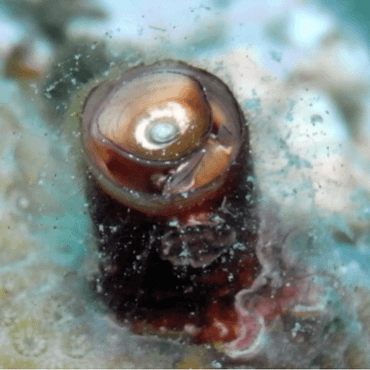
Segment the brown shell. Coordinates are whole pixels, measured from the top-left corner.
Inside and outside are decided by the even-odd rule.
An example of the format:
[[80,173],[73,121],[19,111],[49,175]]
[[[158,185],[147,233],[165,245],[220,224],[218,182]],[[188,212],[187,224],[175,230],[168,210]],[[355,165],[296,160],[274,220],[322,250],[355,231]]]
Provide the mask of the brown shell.
[[222,185],[229,169],[239,152],[244,139],[243,127],[244,123],[243,115],[227,86],[216,77],[203,70],[176,62],[168,62],[163,64],[137,67],[124,71],[118,79],[108,80],[99,84],[92,89],[85,100],[81,119],[83,140],[91,170],[102,188],[108,193],[125,205],[149,214],[160,214],[173,213],[173,209],[189,208],[210,198]]
[[256,191],[253,179],[253,164],[248,138],[248,128],[238,105],[227,86],[219,79],[205,71],[179,62],[167,62],[149,66],[141,66],[127,70],[98,84],[90,90],[80,112],[70,114],[80,118],[82,140],[89,166],[87,173],[86,194],[101,260],[98,276],[94,279],[96,292],[121,322],[129,321],[134,331],[145,332],[145,328],[180,331],[192,328],[195,342],[230,341],[236,339],[238,319],[234,306],[235,293],[250,286],[261,270],[254,248],[257,239],[258,219],[255,210]]

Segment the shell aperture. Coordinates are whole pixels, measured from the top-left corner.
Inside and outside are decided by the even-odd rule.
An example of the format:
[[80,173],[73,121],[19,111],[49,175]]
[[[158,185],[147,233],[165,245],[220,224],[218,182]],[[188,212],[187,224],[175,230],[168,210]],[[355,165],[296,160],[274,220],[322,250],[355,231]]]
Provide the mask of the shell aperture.
[[[232,163],[236,158],[244,140],[244,117],[226,85],[219,79],[202,70],[194,68],[182,63],[170,62],[162,65],[142,66],[124,71],[120,78],[103,82],[91,90],[85,101],[82,116],[83,143],[94,174],[104,189],[123,204],[142,211],[154,214],[164,214],[170,203],[182,208],[188,208],[209,198],[223,183]],[[140,202],[132,197],[132,190],[139,194]],[[182,195],[185,191],[189,193],[187,198]]]

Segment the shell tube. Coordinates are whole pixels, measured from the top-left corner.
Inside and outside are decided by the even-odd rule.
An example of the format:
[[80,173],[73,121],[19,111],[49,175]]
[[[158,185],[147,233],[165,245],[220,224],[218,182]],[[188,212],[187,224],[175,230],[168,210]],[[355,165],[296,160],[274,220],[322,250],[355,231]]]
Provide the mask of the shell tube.
[[99,274],[95,279],[95,287],[108,306],[117,314],[117,318],[129,319],[136,331],[141,332],[148,327],[181,330],[193,324],[198,342],[236,339],[232,329],[227,336],[212,329],[212,312],[223,315],[226,322],[233,322],[230,317],[236,317],[233,307],[234,296],[241,289],[250,286],[261,269],[255,253],[258,222],[255,210],[255,186],[253,180],[253,168],[246,121],[240,108],[230,90],[220,79],[206,71],[180,62],[167,61],[158,64],[127,69],[121,75],[100,82],[85,95],[79,114],[82,142],[88,169],[86,191],[100,251],[103,255]]

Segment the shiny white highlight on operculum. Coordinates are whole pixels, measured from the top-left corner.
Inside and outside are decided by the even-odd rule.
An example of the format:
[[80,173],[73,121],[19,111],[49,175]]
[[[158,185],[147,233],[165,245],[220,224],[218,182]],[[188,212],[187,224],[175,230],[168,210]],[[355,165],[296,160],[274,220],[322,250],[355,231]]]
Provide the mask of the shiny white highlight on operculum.
[[[137,143],[148,150],[156,150],[159,148],[164,148],[172,143],[186,132],[190,124],[190,118],[188,117],[186,109],[180,104],[175,102],[169,102],[162,108],[154,108],[149,110],[149,114],[140,119],[135,130],[135,138]],[[162,143],[156,142],[152,140],[149,134],[150,132],[150,126],[159,125],[162,120],[165,125],[167,125],[172,122],[175,130],[179,132],[173,139]]]

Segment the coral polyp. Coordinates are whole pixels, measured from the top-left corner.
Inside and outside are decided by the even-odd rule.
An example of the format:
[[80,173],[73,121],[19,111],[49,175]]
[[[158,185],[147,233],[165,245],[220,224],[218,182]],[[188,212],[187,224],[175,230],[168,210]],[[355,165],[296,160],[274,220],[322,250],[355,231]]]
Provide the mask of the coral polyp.
[[30,357],[37,357],[44,353],[48,350],[48,343],[50,335],[46,328],[44,328],[43,324],[37,320],[32,318],[28,318],[22,321],[21,321],[14,326],[10,334],[13,346],[18,353],[25,356]]

